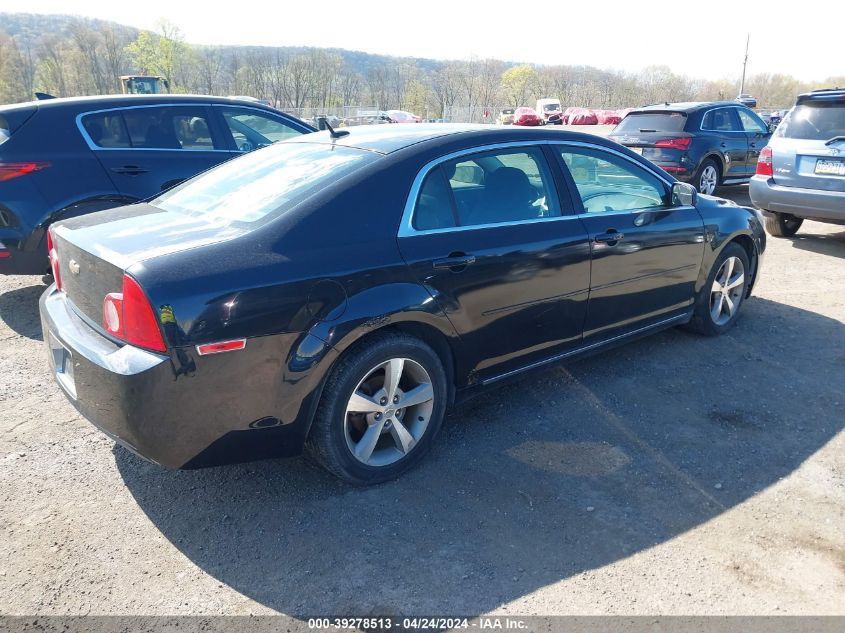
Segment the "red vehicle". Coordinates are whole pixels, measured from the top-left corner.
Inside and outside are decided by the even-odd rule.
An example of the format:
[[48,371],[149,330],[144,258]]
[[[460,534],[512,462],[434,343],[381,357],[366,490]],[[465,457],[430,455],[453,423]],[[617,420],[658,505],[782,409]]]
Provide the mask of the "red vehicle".
[[392,122],[397,123],[421,123],[423,119],[419,116],[409,112],[397,110],[390,110],[385,113],[388,115]]
[[543,124],[542,120],[535,110],[529,107],[518,107],[514,114],[513,125],[528,126],[539,126]]

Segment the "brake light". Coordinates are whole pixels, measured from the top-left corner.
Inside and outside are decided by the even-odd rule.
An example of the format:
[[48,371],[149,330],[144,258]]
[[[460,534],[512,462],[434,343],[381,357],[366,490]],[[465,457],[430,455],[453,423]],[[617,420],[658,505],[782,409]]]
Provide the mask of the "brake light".
[[662,139],[655,142],[654,145],[657,148],[684,150],[689,149],[691,142],[691,137],[682,137],[680,138],[674,138]]
[[161,352],[166,351],[166,347],[154,309],[137,281],[129,275],[124,275],[122,293],[109,293],[103,300],[103,326],[108,333],[135,346]]
[[60,271],[59,260],[53,237],[52,229],[48,229],[47,236],[47,244],[49,263],[50,261],[51,270],[57,290],[63,291],[62,281]]
[[769,177],[773,176],[773,160],[772,162],[773,153],[771,147],[766,146],[761,151],[759,155],[755,175],[769,176]]
[[15,178],[39,171],[50,166],[50,162],[37,161],[39,162],[27,162],[5,163],[0,163],[0,182],[11,180]]

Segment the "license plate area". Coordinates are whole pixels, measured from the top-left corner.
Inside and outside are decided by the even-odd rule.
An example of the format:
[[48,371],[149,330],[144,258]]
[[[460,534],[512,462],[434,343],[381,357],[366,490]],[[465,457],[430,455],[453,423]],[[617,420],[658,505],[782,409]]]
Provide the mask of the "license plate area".
[[816,163],[814,172],[818,175],[824,175],[845,176],[845,161],[840,160],[818,159]]
[[50,362],[59,384],[74,400],[77,396],[75,387],[74,372],[74,363],[72,353],[63,345],[58,341],[52,333],[48,334],[50,354]]

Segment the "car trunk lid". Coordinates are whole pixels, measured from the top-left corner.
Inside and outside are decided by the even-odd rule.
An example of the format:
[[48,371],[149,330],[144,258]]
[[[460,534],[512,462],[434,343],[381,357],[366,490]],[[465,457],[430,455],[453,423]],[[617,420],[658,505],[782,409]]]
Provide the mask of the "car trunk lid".
[[58,223],[52,228],[54,245],[58,255],[60,276],[67,298],[79,312],[98,325],[102,324],[104,298],[108,293],[121,291],[125,271],[134,265],[150,259],[238,237],[247,231],[232,225],[170,211],[165,211],[148,204],[138,204],[82,216]]

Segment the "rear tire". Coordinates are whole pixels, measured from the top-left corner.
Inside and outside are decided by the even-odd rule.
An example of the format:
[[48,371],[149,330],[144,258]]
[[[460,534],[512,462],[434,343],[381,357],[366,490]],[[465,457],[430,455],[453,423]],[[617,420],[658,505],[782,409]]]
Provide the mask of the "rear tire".
[[771,215],[765,216],[765,227],[768,233],[775,237],[791,237],[795,235],[803,223],[803,218],[799,218],[788,214],[771,212]]
[[750,280],[751,267],[748,255],[744,248],[736,243],[729,243],[724,248],[715,261],[704,285],[697,295],[694,307],[693,317],[688,328],[704,336],[714,336],[722,334],[734,326],[738,318],[741,306],[745,298]]
[[324,389],[306,445],[307,452],[322,466],[336,476],[354,485],[372,485],[396,478],[417,464],[429,450],[442,425],[448,397],[447,376],[439,357],[427,344],[407,334],[386,333],[366,339],[345,353],[333,369]]
[[718,166],[714,160],[710,159],[706,159],[699,167],[694,178],[693,183],[699,193],[707,195],[713,195],[716,189],[721,183],[720,171]]

